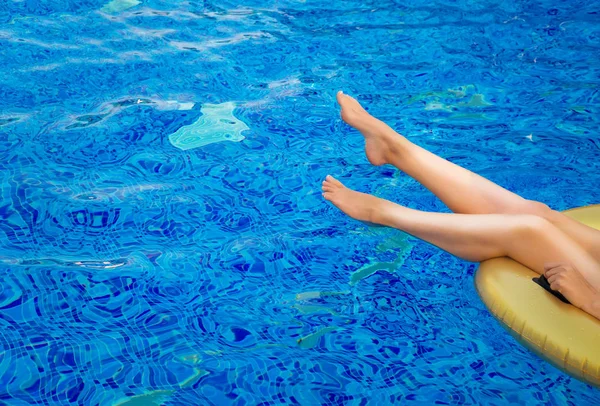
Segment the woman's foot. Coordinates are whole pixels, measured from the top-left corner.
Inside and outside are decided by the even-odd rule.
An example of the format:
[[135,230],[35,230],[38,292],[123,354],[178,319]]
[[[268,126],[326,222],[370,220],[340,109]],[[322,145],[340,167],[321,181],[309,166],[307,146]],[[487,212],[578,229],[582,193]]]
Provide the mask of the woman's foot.
[[322,185],[323,195],[325,199],[329,201],[346,214],[357,220],[380,224],[381,219],[380,215],[382,211],[383,200],[374,196],[354,191],[346,187],[339,181],[328,175]]
[[365,139],[365,149],[368,160],[374,165],[382,165],[390,162],[392,156],[401,152],[402,146],[406,144],[407,140],[392,129],[388,125],[372,116],[353,98],[340,91],[337,94],[337,100],[341,108],[341,117],[347,124],[355,128],[361,132]]

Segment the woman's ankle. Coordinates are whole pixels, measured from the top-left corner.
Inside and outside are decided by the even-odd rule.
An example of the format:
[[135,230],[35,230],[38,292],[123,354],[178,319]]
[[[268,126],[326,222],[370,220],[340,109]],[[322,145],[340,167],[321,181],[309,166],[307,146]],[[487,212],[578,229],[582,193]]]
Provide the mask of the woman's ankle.
[[416,150],[416,145],[412,143],[401,135],[397,135],[391,138],[390,138],[387,151],[388,156],[386,156],[387,162],[388,162],[399,169],[404,170],[403,167],[406,166],[408,160]]

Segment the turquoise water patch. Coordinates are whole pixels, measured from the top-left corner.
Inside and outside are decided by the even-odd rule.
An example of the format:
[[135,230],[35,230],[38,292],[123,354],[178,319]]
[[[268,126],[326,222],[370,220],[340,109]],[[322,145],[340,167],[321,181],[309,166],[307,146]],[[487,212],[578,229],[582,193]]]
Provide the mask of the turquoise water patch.
[[451,112],[467,108],[483,108],[494,105],[486,99],[485,94],[476,93],[477,89],[474,85],[466,85],[448,89],[445,91],[430,91],[422,93],[412,97],[408,101],[408,103],[426,103],[424,108],[429,111],[438,110]]
[[0,117],[0,126],[2,126],[13,123],[19,121],[19,118],[15,117],[5,117],[7,118]]
[[249,127],[243,122],[235,117],[233,113],[236,106],[232,101],[220,104],[204,104],[201,109],[202,115],[197,121],[190,125],[184,126],[168,137],[172,145],[183,150],[187,150],[204,146],[210,144],[225,141],[233,141],[238,142],[244,140],[243,131],[249,130]]
[[115,404],[115,406],[158,406],[164,404],[165,399],[174,391],[168,390],[158,390],[150,393],[134,396],[130,398]]
[[374,261],[366,264],[362,267],[351,273],[350,278],[349,285],[354,286],[362,280],[365,279],[379,271],[383,271],[393,273],[404,265],[405,259],[410,255],[413,246],[410,242],[407,234],[402,233],[393,236],[379,244],[376,249],[380,253],[391,251],[395,257],[392,262],[384,262]]
[[126,10],[133,7],[137,6],[141,2],[138,0],[112,0],[100,9],[102,12],[109,13],[118,13]]
[[324,335],[337,329],[338,327],[330,326],[322,328],[315,332],[301,338],[297,340],[298,345],[302,348],[308,349],[316,346],[319,342],[319,341]]

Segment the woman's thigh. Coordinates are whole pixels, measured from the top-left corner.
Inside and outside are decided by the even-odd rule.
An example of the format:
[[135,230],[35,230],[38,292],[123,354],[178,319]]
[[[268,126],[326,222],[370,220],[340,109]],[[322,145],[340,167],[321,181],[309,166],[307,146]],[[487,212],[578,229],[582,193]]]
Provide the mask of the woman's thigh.
[[510,210],[514,210],[510,214],[524,214],[537,216],[545,219],[550,222],[585,250],[591,256],[600,263],[600,230],[595,229],[577,221],[561,212],[550,209],[546,204],[540,202],[528,200],[524,201]]

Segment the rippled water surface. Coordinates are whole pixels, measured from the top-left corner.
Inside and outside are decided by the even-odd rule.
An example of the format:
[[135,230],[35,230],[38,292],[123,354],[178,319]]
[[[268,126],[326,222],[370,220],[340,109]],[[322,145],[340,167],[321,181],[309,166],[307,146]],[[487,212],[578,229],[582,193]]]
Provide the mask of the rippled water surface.
[[472,287],[476,265],[462,261],[400,233],[352,221],[322,201],[319,182],[330,172],[352,187],[419,209],[444,212],[445,207],[416,182],[389,167],[371,167],[364,156],[361,136],[340,121],[334,93],[342,88],[412,140],[529,198],[543,200],[558,210],[600,202],[600,3],[596,1],[308,1],[4,0],[0,12],[0,404],[203,405],[284,404],[379,405],[397,402],[421,404],[600,404],[600,392],[558,371],[517,344],[485,310]]

